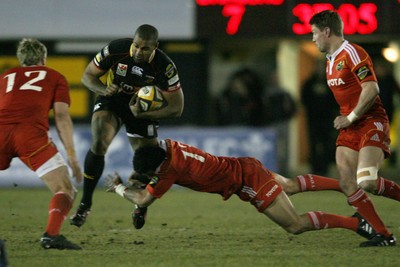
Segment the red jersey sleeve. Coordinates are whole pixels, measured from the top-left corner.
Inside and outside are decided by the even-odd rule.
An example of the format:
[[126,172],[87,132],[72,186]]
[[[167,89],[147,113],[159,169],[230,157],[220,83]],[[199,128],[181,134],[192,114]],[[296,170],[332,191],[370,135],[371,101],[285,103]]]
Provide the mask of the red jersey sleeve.
[[357,45],[353,44],[352,45],[346,46],[345,49],[347,52],[347,62],[351,70],[357,79],[360,84],[367,81],[377,81],[377,79],[373,67],[371,59],[367,52],[361,47]]
[[55,90],[54,101],[52,102],[63,102],[68,104],[69,106],[71,103],[69,92],[69,88],[68,83],[64,76],[60,75],[57,81]]

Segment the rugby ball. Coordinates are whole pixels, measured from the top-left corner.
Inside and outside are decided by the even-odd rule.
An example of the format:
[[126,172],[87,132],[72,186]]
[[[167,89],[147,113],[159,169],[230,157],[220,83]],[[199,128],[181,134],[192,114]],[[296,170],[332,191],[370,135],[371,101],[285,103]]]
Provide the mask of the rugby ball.
[[164,99],[162,94],[160,90],[155,86],[151,85],[152,86],[146,86],[139,89],[137,96],[139,100],[140,108],[141,106],[142,111],[152,111],[157,110],[163,107],[164,103]]

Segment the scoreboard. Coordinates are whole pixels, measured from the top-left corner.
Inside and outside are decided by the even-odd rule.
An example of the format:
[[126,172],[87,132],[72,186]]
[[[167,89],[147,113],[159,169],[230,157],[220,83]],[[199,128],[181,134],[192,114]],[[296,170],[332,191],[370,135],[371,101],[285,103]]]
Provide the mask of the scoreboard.
[[400,0],[345,0],[317,1],[305,0],[301,1],[297,0],[196,0],[196,13],[197,37],[203,38],[227,36],[238,37],[257,37],[280,36],[303,36],[311,33],[309,21],[313,14],[328,9],[337,11],[344,21],[344,35],[387,35],[400,34]]

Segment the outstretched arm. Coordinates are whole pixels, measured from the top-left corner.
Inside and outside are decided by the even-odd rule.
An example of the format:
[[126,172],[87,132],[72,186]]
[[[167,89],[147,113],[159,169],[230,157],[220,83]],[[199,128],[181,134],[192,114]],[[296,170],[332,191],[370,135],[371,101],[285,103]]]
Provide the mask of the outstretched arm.
[[107,175],[105,182],[108,192],[114,192],[133,203],[141,207],[147,207],[153,203],[155,199],[147,190],[139,187],[127,187],[124,185],[122,180],[118,173],[114,173],[113,175]]

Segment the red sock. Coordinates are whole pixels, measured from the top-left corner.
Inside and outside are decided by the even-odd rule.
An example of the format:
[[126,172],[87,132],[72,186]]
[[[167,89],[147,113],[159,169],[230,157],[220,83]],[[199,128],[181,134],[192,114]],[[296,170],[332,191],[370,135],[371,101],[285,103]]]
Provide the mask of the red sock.
[[376,211],[370,199],[367,195],[362,189],[358,189],[358,190],[348,197],[348,203],[360,213],[360,215],[364,217],[368,222],[374,228],[376,232],[385,236],[390,236],[391,234],[382,221]]
[[312,174],[308,174],[304,175],[300,175],[295,178],[297,179],[300,189],[301,192],[308,191],[332,190],[341,191],[339,184],[339,181],[335,179]]
[[59,192],[53,196],[53,197],[50,202],[49,207],[49,213],[48,222],[46,230],[45,230],[48,235],[53,236],[59,235],[62,224],[67,216],[69,212],[72,207],[72,201],[65,193]]
[[380,195],[389,198],[399,201],[400,201],[400,186],[393,181],[388,180],[383,178],[384,177],[379,177],[377,181],[377,186],[376,195]]
[[343,228],[351,230],[356,232],[357,231],[358,223],[358,219],[354,217],[348,217],[337,215],[326,213],[319,211],[316,211],[312,212],[308,212],[307,214],[310,220],[314,226],[316,230],[331,228]]

